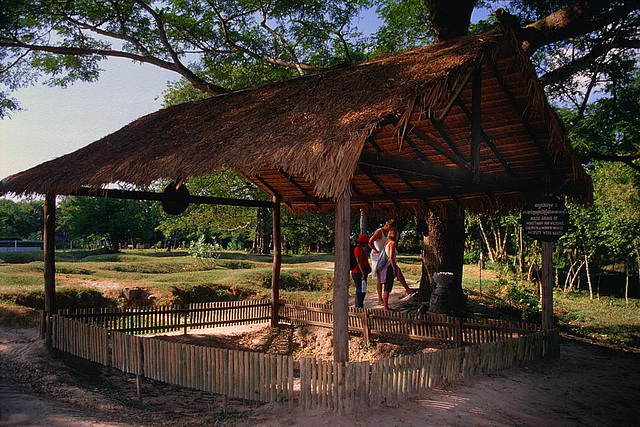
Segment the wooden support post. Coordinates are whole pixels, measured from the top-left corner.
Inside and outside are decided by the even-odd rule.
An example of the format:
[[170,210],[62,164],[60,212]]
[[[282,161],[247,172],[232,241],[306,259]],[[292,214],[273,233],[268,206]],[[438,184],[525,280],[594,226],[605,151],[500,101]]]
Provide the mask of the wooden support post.
[[542,242],[542,269],[541,276],[542,292],[542,331],[548,331],[553,329],[553,260],[552,256],[553,252],[553,243],[549,242]]
[[279,294],[280,282],[281,260],[281,227],[280,229],[281,215],[280,211],[281,199],[279,196],[273,196],[273,201],[274,205],[272,214],[273,224],[273,234],[272,238],[273,244],[273,257],[271,294],[272,304],[271,327],[277,327],[279,322]]
[[471,130],[471,153],[470,157],[471,163],[471,168],[474,182],[478,182],[480,171],[480,145],[482,141],[482,136],[483,132],[481,124],[481,100],[482,66],[480,63],[473,73],[472,92]]
[[350,194],[348,189],[339,198],[336,202],[335,209],[335,253],[334,276],[333,302],[334,320],[333,329],[334,337],[334,361],[339,363],[348,362],[348,343],[349,339],[348,330],[348,294],[350,279],[349,265],[350,229]]
[[47,194],[45,198],[44,207],[44,227],[43,231],[44,249],[44,283],[45,305],[45,328],[46,326],[45,341],[46,347],[52,349],[52,315],[56,313],[55,298],[55,220],[56,198],[55,194]]

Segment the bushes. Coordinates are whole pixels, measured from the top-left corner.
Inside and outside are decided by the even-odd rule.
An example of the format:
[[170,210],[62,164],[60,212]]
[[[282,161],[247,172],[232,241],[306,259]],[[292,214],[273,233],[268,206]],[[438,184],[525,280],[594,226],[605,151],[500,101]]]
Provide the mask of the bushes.
[[[320,273],[312,271],[303,270],[301,271],[281,271],[280,289],[286,291],[316,291],[329,290],[333,288],[333,273]],[[262,272],[252,274],[247,280],[250,284],[259,286],[265,288],[271,288],[272,276],[272,272]]]
[[188,287],[172,287],[171,291],[172,295],[172,304],[186,304],[204,302],[233,301],[247,299],[257,294],[253,290],[237,286],[227,287],[216,285],[197,285]]
[[[98,290],[88,289],[64,289],[56,292],[56,306],[58,309],[81,308],[113,307],[117,305],[117,301],[103,296]],[[23,306],[39,309],[44,309],[44,292],[40,290],[26,293],[3,295],[3,298]]]
[[29,263],[35,261],[43,261],[43,255],[42,251],[26,251],[24,252],[6,252],[0,254],[0,260],[10,264],[24,264]]

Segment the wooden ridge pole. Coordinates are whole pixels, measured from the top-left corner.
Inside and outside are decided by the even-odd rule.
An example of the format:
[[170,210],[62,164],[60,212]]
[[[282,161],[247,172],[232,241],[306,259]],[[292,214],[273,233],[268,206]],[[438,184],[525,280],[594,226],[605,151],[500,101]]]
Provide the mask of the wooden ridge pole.
[[348,294],[350,278],[349,264],[350,230],[350,194],[348,188],[339,198],[336,202],[335,209],[335,253],[334,276],[333,303],[334,322],[333,326],[334,340],[334,362],[348,362]]
[[280,210],[281,200],[280,196],[273,196],[273,203],[274,205],[272,210],[273,234],[272,238],[273,244],[273,255],[272,278],[271,294],[272,304],[271,327],[277,327],[279,322],[279,292],[280,282],[281,260],[282,256],[281,251],[281,212]]
[[46,348],[52,349],[52,315],[56,313],[55,296],[55,221],[56,195],[52,194],[46,194],[43,210],[43,214],[44,220],[43,229],[44,253],[43,252],[44,265],[45,322],[46,327],[45,339]]

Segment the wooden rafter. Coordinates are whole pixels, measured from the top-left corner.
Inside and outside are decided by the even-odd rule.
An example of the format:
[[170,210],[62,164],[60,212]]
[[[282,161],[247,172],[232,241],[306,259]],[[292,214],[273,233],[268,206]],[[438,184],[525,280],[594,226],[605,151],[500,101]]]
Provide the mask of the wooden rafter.
[[484,57],[484,51],[476,60],[476,65],[470,69],[464,77],[462,81],[458,86],[452,93],[452,95],[450,99],[447,103],[438,117],[436,121],[442,123],[450,111],[455,102],[459,99],[461,93],[468,81],[475,71],[476,69],[480,67],[483,61]]
[[[499,161],[507,173],[515,178],[516,175],[512,169],[509,165],[507,161],[488,135],[481,126],[480,129],[483,140],[487,146],[488,146]],[[462,110],[465,115],[471,123],[471,112],[460,98],[456,101],[456,105]]]
[[528,134],[536,146],[540,151],[540,155],[550,174],[555,175],[554,171],[555,167],[551,161],[547,148],[543,145],[532,126],[525,116],[524,110],[516,96],[513,94],[505,84],[501,73],[494,65],[490,65],[491,70],[504,94],[506,95],[512,107],[521,120]]
[[[278,169],[278,172],[281,174],[293,185],[307,198],[311,198],[311,195],[290,175],[286,172],[281,169]],[[318,208],[320,208],[319,204],[314,203],[314,205]]]
[[[382,149],[377,143],[376,144],[372,135],[369,135],[365,141],[369,142],[374,149],[379,152],[382,152]],[[407,187],[413,191],[415,191],[415,187],[403,174],[399,174],[400,179],[402,180]]]

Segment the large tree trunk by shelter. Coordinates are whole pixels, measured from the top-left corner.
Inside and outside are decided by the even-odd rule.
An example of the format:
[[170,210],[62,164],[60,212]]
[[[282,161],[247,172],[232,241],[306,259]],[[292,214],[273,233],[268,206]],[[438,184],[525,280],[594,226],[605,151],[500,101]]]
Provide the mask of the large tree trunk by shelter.
[[[428,301],[436,285],[433,279],[433,273],[448,271],[454,273],[454,280],[450,288],[450,308],[464,309],[466,299],[462,290],[462,273],[464,258],[464,210],[458,206],[432,210],[427,221],[427,233],[424,238],[424,243],[422,269],[422,276],[420,282],[419,299],[424,302]],[[425,4],[429,10],[431,23],[434,30],[436,42],[446,41],[468,33],[472,12],[477,0],[462,0],[457,2],[437,0],[424,0]]]
[[420,282],[419,297],[421,301],[427,302],[436,286],[432,275],[437,272],[453,272],[454,280],[450,287],[450,309],[464,310],[466,301],[462,288],[462,277],[465,235],[464,230],[464,210],[457,205],[431,212],[427,221],[427,233],[424,238],[424,244],[422,275]]

